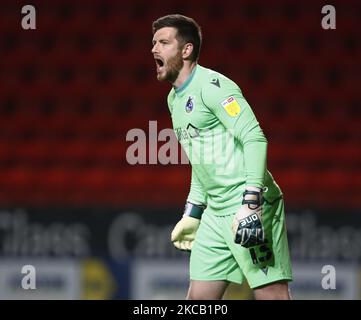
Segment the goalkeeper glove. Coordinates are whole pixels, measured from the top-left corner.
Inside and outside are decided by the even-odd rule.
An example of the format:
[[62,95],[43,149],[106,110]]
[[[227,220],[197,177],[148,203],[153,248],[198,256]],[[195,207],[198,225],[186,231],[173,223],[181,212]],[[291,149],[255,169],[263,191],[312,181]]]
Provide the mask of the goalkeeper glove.
[[264,243],[264,230],[261,219],[262,217],[262,206],[263,202],[262,191],[260,188],[252,187],[247,187],[243,195],[242,205],[236,214],[233,221],[232,228],[235,243],[240,244],[244,247],[247,248],[255,246]]
[[181,220],[177,223],[173,230],[171,234],[171,240],[176,248],[182,250],[187,251],[191,251],[192,245],[195,238],[196,232],[199,226],[201,217],[203,212],[205,208],[204,206],[197,205],[187,202],[185,206],[184,213]]

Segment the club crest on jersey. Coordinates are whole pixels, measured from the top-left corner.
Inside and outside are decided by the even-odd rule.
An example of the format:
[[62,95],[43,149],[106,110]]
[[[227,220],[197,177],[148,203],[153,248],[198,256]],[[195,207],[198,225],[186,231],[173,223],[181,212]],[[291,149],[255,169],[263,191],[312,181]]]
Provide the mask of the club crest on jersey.
[[233,117],[237,116],[240,112],[241,110],[240,106],[237,101],[233,96],[232,96],[222,101],[224,102],[221,102],[222,107],[223,107],[229,116]]
[[189,97],[185,106],[185,109],[187,113],[189,113],[193,110],[194,106],[194,97],[190,96]]

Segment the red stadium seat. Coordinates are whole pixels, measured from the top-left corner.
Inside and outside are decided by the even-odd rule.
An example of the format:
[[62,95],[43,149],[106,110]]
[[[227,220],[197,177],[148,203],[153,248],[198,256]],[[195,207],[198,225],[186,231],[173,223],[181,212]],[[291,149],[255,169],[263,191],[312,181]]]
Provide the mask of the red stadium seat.
[[151,1],[137,0],[130,3],[94,0],[84,5],[68,0],[41,1],[42,12],[37,16],[38,29],[34,32],[21,32],[18,20],[11,13],[16,6],[11,3],[4,5],[0,13],[0,25],[2,32],[0,70],[0,205],[90,205],[141,206],[167,204],[171,206],[182,204],[189,190],[190,166],[129,165],[125,154],[132,141],[126,141],[127,133],[136,128],[142,129],[148,139],[150,121],[157,121],[158,131],[172,126],[166,99],[171,85],[156,81],[155,66],[151,52],[151,23],[157,17],[170,11],[192,15],[200,24],[205,35],[199,63],[225,74],[237,82],[258,119],[269,141],[268,166],[281,186],[288,203],[295,206],[316,206],[343,205],[346,198],[349,206],[360,208],[361,150],[359,82],[359,63],[361,56],[358,31],[358,3],[352,1],[337,11],[337,30],[325,31],[321,26],[321,13],[312,1],[291,4],[286,0],[279,0],[271,5],[266,1],[244,1],[237,6],[231,3],[218,1],[187,3],[170,2],[166,9],[162,0]]

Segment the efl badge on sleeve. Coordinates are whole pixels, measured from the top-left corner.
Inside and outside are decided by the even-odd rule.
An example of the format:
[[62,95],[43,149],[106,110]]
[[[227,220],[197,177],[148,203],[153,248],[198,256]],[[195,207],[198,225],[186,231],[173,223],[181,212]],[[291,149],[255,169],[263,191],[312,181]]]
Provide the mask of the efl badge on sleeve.
[[241,109],[240,106],[237,101],[233,96],[232,96],[228,98],[221,103],[222,106],[231,117],[235,117],[236,116],[240,113]]
[[194,97],[190,96],[189,97],[186,104],[185,109],[187,113],[189,113],[193,110],[194,104],[193,99],[194,101]]

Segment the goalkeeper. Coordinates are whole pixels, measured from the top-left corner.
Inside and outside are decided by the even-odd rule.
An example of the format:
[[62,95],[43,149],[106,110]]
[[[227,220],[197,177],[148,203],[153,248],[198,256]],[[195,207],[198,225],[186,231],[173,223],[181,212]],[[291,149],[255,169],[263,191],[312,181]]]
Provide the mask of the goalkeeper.
[[168,104],[175,132],[192,165],[191,187],[183,215],[171,234],[171,240],[178,249],[191,250],[190,261],[190,276],[191,280],[187,299],[221,299],[229,282],[242,283],[245,279],[254,291],[255,299],[289,299],[288,281],[292,281],[292,275],[285,222],[282,192],[266,168],[267,141],[250,107],[238,86],[232,81],[219,73],[201,66],[197,63],[201,44],[201,32],[199,26],[193,19],[180,15],[168,15],[153,22],[153,46],[152,51],[155,61],[158,81],[170,81],[173,86],[168,96]]

